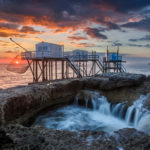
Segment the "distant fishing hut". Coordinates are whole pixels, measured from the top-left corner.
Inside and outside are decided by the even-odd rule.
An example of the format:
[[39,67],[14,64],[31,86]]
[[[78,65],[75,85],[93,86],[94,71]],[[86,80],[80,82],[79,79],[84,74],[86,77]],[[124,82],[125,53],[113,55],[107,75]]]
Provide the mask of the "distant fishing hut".
[[84,50],[77,49],[72,51],[73,59],[74,60],[81,60],[79,59],[83,60],[87,60],[88,58],[88,51]]
[[104,72],[126,72],[126,70],[123,64],[123,63],[127,62],[122,59],[123,58],[122,55],[119,54],[119,46],[116,52],[111,52],[108,50],[108,46],[107,49],[106,55],[107,56],[103,57],[103,62]]

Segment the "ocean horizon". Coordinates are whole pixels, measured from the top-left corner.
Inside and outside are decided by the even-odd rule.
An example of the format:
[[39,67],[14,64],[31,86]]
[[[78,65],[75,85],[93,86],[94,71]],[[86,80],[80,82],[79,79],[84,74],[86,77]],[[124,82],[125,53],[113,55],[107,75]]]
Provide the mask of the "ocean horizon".
[[[32,75],[29,69],[23,74],[19,74],[7,71],[6,67],[7,67],[8,64],[0,64],[0,71],[1,69],[0,78],[0,89],[5,89],[17,86],[27,85],[32,82]],[[132,73],[141,74],[150,75],[150,58],[138,57],[134,57],[126,55],[123,58],[126,62],[124,65],[126,69],[127,72]]]

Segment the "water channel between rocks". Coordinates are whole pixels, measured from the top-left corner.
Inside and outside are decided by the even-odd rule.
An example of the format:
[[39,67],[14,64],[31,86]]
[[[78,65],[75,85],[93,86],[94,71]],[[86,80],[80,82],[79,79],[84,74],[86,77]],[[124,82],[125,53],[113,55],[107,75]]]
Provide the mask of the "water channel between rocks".
[[[67,106],[50,111],[44,114],[37,117],[34,122],[33,125],[40,125],[40,126],[48,128],[57,130],[61,130],[78,131],[85,130],[100,131],[111,132],[124,128],[135,128],[142,131],[149,132],[150,130],[150,111],[144,108],[143,104],[147,99],[149,95],[149,94],[145,95],[141,95],[131,106],[127,107],[125,103],[127,102],[125,102],[116,104],[112,104],[107,101],[107,98],[101,95],[97,92],[91,91],[84,91],[84,101],[83,106],[79,105],[79,101],[80,93],[76,95],[74,102],[72,105]],[[89,108],[89,104],[91,105]]]

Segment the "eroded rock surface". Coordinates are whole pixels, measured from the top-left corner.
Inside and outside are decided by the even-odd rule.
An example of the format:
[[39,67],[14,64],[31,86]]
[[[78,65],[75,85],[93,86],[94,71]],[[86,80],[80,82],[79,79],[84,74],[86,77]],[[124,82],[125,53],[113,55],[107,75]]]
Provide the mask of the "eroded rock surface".
[[117,137],[116,139],[118,143],[120,146],[121,147],[126,150],[149,150],[150,148],[150,136],[142,132],[138,131],[135,129],[125,128],[127,129],[122,129],[118,131],[114,132],[116,133],[115,137]]
[[[150,92],[150,79],[143,75],[123,73],[105,73],[107,74],[98,75],[94,77],[90,77],[79,79],[73,79],[56,82],[49,84],[37,84],[26,86],[22,86],[8,89],[4,90],[0,90],[0,124],[4,125],[10,123],[14,123],[14,125],[10,124],[0,129],[0,149],[3,150],[17,149],[26,150],[30,149],[31,150],[82,150],[116,150],[120,149],[129,150],[150,150],[150,136],[145,133],[138,131],[134,129],[122,129],[110,135],[104,132],[88,131],[73,132],[67,131],[63,131],[46,129],[41,127],[25,127],[16,123],[24,123],[29,121],[33,117],[42,111],[48,108],[53,106],[67,104],[73,101],[75,96],[79,91],[86,90],[94,90],[100,92],[100,94],[106,96],[111,103],[116,103],[121,102],[126,100],[129,105],[135,100],[142,94],[146,94]],[[150,110],[150,98],[145,102],[145,107]],[[80,99],[82,100],[82,96]]]
[[67,104],[73,101],[76,94],[81,90],[86,89],[99,91],[102,95],[106,96],[111,103],[117,103],[126,100],[130,103],[138,98],[142,94],[147,94],[150,90],[150,82],[145,75],[136,74],[122,73],[105,73],[105,74],[94,76],[96,77],[89,77],[78,79],[72,79],[61,81],[55,82],[51,84],[44,83],[42,84],[37,84],[26,86],[22,86],[8,89],[0,91],[0,124],[6,124],[11,122],[15,122],[22,123],[26,122],[40,112],[52,106],[57,105]]
[[12,147],[13,149],[13,142],[10,137],[6,135],[6,133],[4,129],[0,128],[0,149],[6,149]]
[[[20,125],[10,125],[6,127],[5,126],[5,131],[8,137],[13,141],[14,145],[13,145],[16,149],[19,148],[24,150],[28,148],[28,149],[35,150],[61,150],[113,150],[118,150],[118,148],[122,148],[125,150],[149,150],[150,146],[150,136],[142,132],[140,132],[134,129],[128,129],[130,128],[120,130],[110,135],[104,132],[89,131],[73,132],[56,130],[52,130],[39,127],[29,127],[31,128],[24,127]],[[8,147],[10,148],[13,146],[11,145]]]

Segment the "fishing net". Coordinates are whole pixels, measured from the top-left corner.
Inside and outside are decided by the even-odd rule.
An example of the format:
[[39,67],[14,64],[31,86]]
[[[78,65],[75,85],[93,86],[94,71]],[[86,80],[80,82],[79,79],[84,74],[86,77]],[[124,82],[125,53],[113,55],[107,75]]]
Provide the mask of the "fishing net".
[[11,72],[12,72],[16,73],[21,74],[25,73],[28,69],[29,67],[28,62],[25,56],[24,58],[21,52],[20,54],[19,54],[8,64],[6,69]]

